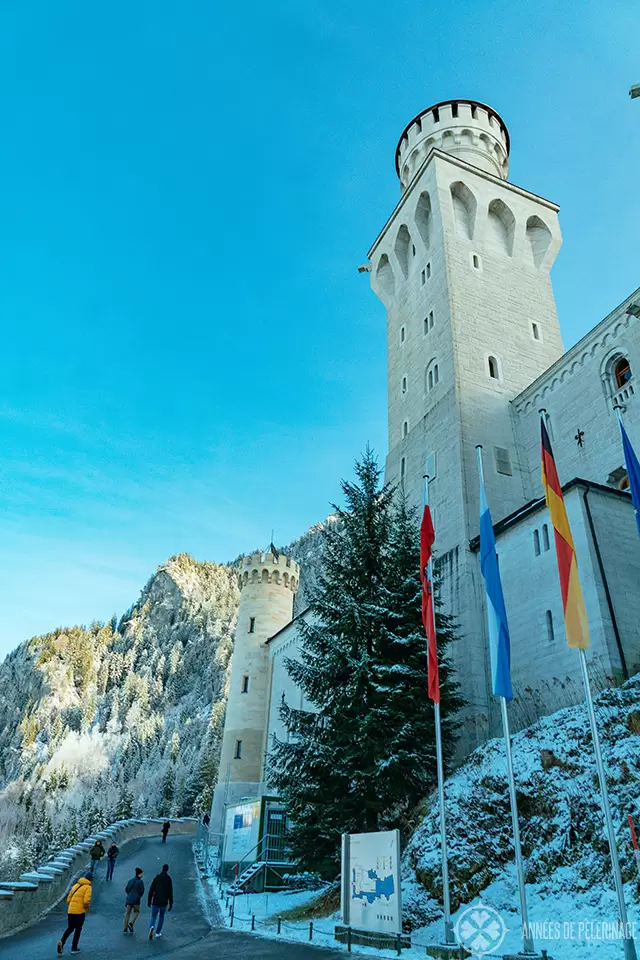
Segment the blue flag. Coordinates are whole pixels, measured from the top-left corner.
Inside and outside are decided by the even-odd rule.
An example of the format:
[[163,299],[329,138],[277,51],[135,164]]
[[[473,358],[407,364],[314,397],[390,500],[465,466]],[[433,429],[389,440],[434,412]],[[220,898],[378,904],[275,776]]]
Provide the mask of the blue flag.
[[493,694],[504,698],[509,701],[513,699],[510,672],[510,637],[496,550],[495,536],[483,482],[481,479],[480,494],[480,560],[482,573],[485,580],[487,607]]
[[621,419],[619,422],[630,489],[639,535],[640,533],[640,464],[623,425]]

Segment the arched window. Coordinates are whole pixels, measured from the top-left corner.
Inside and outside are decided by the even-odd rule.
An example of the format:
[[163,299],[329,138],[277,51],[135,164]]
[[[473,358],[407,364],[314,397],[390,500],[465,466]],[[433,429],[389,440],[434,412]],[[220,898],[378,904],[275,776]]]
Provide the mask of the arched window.
[[534,265],[539,268],[541,265],[552,238],[551,232],[545,223],[538,216],[532,216],[527,220],[526,227],[526,235],[530,245]]
[[509,207],[502,200],[496,199],[489,203],[485,241],[487,245],[495,250],[512,256],[515,227],[515,218]]
[[488,356],[488,364],[489,376],[493,379],[499,380],[499,368],[497,359],[492,356]]
[[626,357],[622,357],[615,363],[614,370],[614,375],[617,387],[620,388],[624,386],[631,378],[631,371],[629,362]]
[[439,382],[439,373],[438,364],[434,359],[427,368],[426,377],[426,386],[427,392],[432,390]]
[[405,394],[407,391],[407,378],[405,375],[402,379],[401,390],[402,390],[402,394]]
[[549,534],[548,525],[544,524],[542,528],[542,536],[543,548],[546,553],[550,548]]
[[469,188],[463,183],[459,181],[452,184],[450,188],[453,208],[454,221],[458,235],[464,239],[473,240],[477,203],[475,197]]
[[426,249],[429,249],[431,233],[431,204],[430,197],[428,192],[423,192],[418,201],[415,212],[415,220],[417,227]]
[[434,375],[434,385],[436,385],[439,381],[439,375],[438,364],[435,364],[433,373]]
[[540,555],[540,540],[539,531],[536,529],[534,529],[533,533],[534,551],[536,556]]
[[548,609],[546,612],[546,618],[547,634],[549,642],[553,642],[555,638],[552,612]]
[[406,333],[405,326],[402,326],[400,330],[400,342],[404,344]]
[[404,278],[408,278],[409,266],[413,259],[413,246],[407,226],[403,224],[399,229],[395,244],[394,250]]
[[376,281],[387,296],[392,297],[395,293],[395,280],[394,273],[387,255],[382,253],[376,269]]
[[428,376],[428,389],[429,391],[433,389],[434,382],[433,375],[433,371],[429,371]]
[[408,421],[405,420],[403,423],[402,432],[402,439],[406,439],[408,435],[408,430],[409,428]]

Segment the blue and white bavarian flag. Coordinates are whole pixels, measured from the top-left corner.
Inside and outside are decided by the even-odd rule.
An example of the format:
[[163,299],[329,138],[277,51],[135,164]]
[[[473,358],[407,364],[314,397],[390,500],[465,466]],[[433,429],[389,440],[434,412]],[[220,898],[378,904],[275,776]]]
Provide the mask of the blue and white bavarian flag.
[[640,535],[640,464],[623,425],[621,419],[619,422],[620,427],[631,496],[635,511],[635,515],[639,533]]
[[496,550],[495,536],[483,482],[481,478],[480,487],[480,560],[482,573],[485,581],[492,676],[493,695],[504,697],[508,701],[513,700],[510,672],[510,638]]

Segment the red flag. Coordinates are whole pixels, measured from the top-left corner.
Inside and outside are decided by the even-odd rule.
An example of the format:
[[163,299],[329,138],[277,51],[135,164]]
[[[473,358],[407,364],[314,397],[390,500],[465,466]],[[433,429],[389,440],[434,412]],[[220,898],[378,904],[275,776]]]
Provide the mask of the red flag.
[[429,505],[425,501],[420,533],[420,573],[422,585],[422,618],[427,637],[428,649],[428,695],[434,703],[440,703],[440,693],[436,634],[432,585],[429,575],[429,564],[431,557],[435,534]]

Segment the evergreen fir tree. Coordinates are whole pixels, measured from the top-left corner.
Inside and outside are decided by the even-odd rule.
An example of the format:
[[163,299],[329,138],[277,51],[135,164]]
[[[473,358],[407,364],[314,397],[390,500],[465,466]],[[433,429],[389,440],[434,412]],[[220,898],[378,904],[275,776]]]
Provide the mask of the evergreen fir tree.
[[[287,669],[315,711],[294,709],[283,701],[280,713],[290,736],[287,742],[274,741],[270,758],[270,779],[286,805],[293,824],[293,848],[310,868],[332,871],[339,857],[340,833],[370,831],[399,826],[410,809],[429,792],[435,778],[432,705],[427,696],[426,640],[422,624],[419,567],[419,540],[417,519],[389,486],[381,486],[381,472],[370,450],[356,465],[357,483],[342,482],[347,508],[336,508],[340,522],[326,529],[324,570],[311,603],[312,617],[301,625],[303,648],[300,662],[286,660]],[[462,704],[445,655],[446,644],[453,638],[453,626],[438,614],[441,665],[442,715],[446,718],[449,753],[453,745],[454,715]]]

